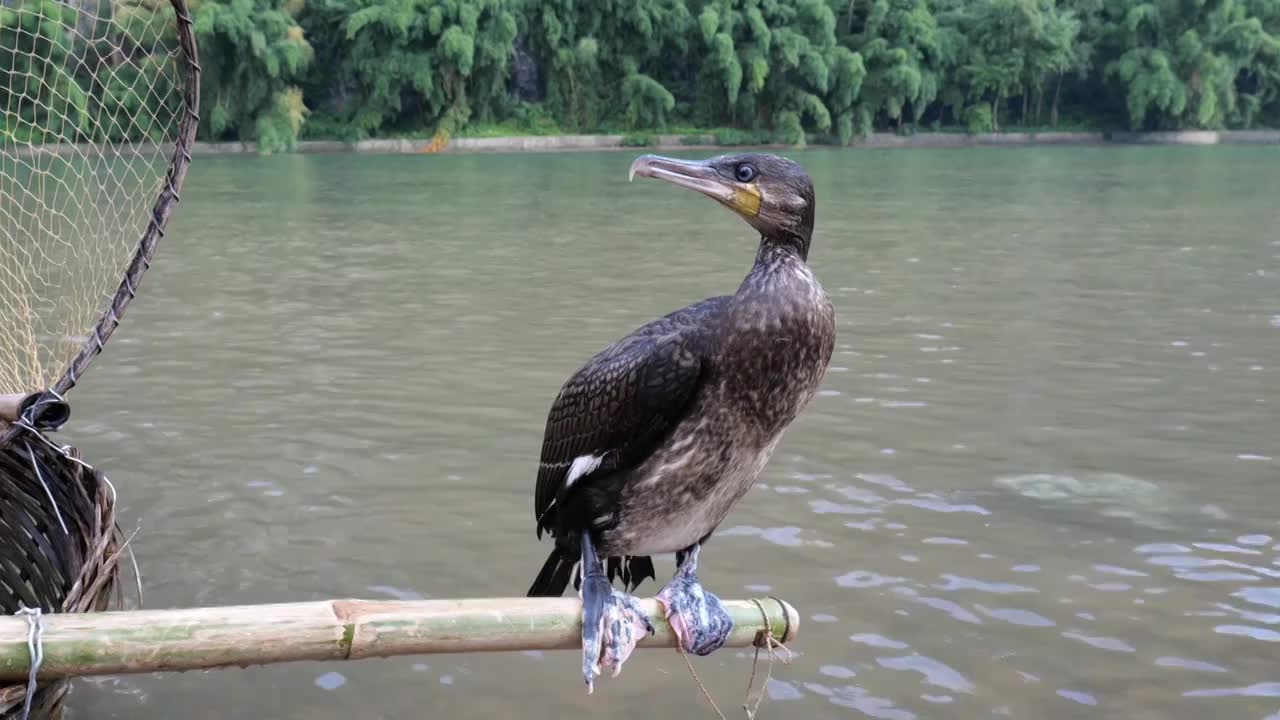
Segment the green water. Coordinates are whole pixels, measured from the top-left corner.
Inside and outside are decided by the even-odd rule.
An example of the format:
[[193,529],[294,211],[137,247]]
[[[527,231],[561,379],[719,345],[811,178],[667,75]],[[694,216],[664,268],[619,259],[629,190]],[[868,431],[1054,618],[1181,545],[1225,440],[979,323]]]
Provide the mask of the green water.
[[[761,718],[974,717],[1260,718],[1280,710],[1280,393],[1280,148],[1107,148],[797,152],[816,180],[819,200],[812,264],[838,308],[839,343],[821,393],[788,434],[761,479],[703,553],[703,581],[723,597],[782,596],[804,616],[792,664],[776,666]],[[172,227],[126,323],[74,397],[75,417],[63,436],[110,473],[143,570],[148,608],[342,598],[520,596],[548,551],[534,539],[531,496],[546,409],[563,379],[602,345],[659,314],[735,287],[753,260],[755,241],[745,225],[710,201],[656,182],[626,183],[631,152],[397,157],[197,158]],[[676,652],[640,652],[587,697],[575,653],[435,656],[109,679],[78,684],[71,705],[75,718],[401,718],[713,717]],[[720,706],[739,718],[750,655],[726,649],[695,664]],[[658,558],[660,581],[672,572],[671,558]]]

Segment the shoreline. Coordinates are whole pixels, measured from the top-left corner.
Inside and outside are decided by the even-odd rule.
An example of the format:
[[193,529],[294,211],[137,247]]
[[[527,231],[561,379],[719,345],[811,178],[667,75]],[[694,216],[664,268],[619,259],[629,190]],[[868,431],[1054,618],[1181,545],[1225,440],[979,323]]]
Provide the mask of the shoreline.
[[[905,136],[892,133],[876,133],[857,140],[847,147],[810,145],[814,149],[953,148],[985,146],[1085,145],[1216,145],[1223,144],[1280,145],[1280,130],[1238,130],[1234,131],[1110,132],[1075,132],[1069,131],[986,133],[971,134],[959,132],[924,132]],[[369,139],[351,143],[332,140],[299,141],[294,153],[305,154],[338,153],[394,154],[536,152],[611,150],[712,150],[736,147],[715,144],[711,135],[705,135],[703,144],[683,142],[688,135],[658,134],[655,143],[643,146],[626,144],[626,134],[579,135],[517,136],[481,138],[460,137],[451,139],[443,149],[434,150],[431,138],[409,139]],[[193,154],[257,154],[254,143],[229,142],[219,143],[198,142],[192,148]],[[790,148],[786,144],[753,147]]]
[[[682,150],[701,151],[751,147],[787,150],[793,146],[782,144],[736,146],[715,144],[712,135],[702,135],[699,143],[687,142],[698,135],[654,134],[655,143],[645,145],[627,143],[629,136],[620,134],[578,134],[574,135],[521,136],[477,138],[462,137],[451,139],[444,148],[437,148],[430,138],[398,139],[370,139],[354,142],[331,140],[299,141],[294,151],[279,154],[396,154],[554,152],[624,150],[637,152]],[[945,148],[1060,145],[1077,146],[1130,145],[1280,145],[1280,129],[1274,130],[1177,131],[1163,132],[1087,132],[1065,131],[982,133],[944,132],[923,132],[912,135],[877,133],[858,139],[847,147],[813,144],[809,148],[839,150],[906,148]],[[251,142],[194,142],[191,148],[192,156],[257,155],[256,144]],[[62,143],[41,145],[17,145],[17,156],[47,155],[87,155],[102,151],[101,147]],[[113,146],[120,155],[147,155],[163,151],[160,147],[146,142]]]

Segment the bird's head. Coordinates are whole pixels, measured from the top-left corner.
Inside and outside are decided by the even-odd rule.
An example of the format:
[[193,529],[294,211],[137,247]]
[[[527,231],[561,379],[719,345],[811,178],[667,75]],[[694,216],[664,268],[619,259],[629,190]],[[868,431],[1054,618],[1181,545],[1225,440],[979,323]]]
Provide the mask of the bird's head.
[[814,223],[815,199],[812,181],[800,165],[786,158],[766,153],[744,153],[719,156],[699,161],[677,159],[654,155],[644,155],[636,159],[630,167],[629,178],[637,176],[657,178],[707,195],[735,212],[760,233],[766,241],[797,246],[802,257],[807,256]]

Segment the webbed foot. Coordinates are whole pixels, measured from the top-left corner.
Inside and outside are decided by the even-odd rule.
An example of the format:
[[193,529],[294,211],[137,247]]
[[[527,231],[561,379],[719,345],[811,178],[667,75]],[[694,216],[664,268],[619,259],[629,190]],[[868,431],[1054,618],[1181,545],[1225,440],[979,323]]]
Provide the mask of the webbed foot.
[[687,556],[675,575],[657,596],[665,609],[667,617],[682,647],[687,651],[701,656],[705,656],[722,647],[727,640],[733,627],[732,619],[717,596],[701,587],[696,575],[698,545],[688,552]]
[[583,565],[585,569],[581,590],[583,605],[583,674],[590,694],[594,690],[594,678],[602,674],[602,668],[613,668],[611,676],[616,677],[644,633],[653,634],[654,629],[635,598],[613,588],[596,557],[590,539],[584,533],[583,546]]
[[[654,629],[636,599],[611,587],[603,575],[587,577],[584,582],[583,672],[589,693],[593,691],[593,679],[602,674],[602,668],[612,668],[611,676],[615,678],[643,635],[654,633]],[[587,599],[592,596],[601,598],[601,602],[588,604]]]

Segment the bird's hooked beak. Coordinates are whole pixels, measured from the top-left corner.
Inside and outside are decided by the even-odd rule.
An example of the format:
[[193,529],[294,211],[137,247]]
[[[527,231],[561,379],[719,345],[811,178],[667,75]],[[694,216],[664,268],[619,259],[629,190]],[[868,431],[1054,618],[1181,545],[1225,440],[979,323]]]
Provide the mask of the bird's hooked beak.
[[760,213],[762,198],[759,188],[755,184],[739,182],[723,176],[711,162],[683,160],[654,155],[642,155],[633,162],[629,170],[629,182],[636,176],[657,178],[681,187],[698,191],[714,199],[747,219],[756,218]]

